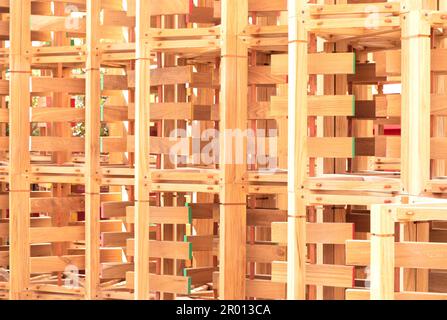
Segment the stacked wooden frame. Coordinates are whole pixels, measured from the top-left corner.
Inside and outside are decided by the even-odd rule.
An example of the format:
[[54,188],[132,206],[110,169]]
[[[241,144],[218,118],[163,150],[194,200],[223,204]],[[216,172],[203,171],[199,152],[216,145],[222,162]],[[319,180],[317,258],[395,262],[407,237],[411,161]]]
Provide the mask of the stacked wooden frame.
[[[196,0],[155,1],[135,0],[13,0],[0,2],[1,68],[0,91],[0,299],[247,299],[290,299],[445,298],[447,287],[443,251],[447,242],[445,218],[446,166],[445,30],[447,22],[444,4],[428,0],[375,1],[347,0]],[[393,220],[401,224],[394,232]],[[220,135],[215,145],[208,142]]]
[[[155,298],[172,299],[177,294],[189,295],[194,287],[203,291],[212,280],[212,273],[215,269],[212,257],[214,219],[217,215],[212,194],[218,192],[218,173],[215,162],[204,166],[195,160],[193,169],[182,168],[191,163],[190,136],[170,135],[176,129],[191,126],[210,128],[218,118],[214,91],[219,82],[213,80],[218,47],[216,38],[219,34],[210,4],[202,3],[194,7],[189,1],[161,4],[156,8],[148,7],[146,1],[129,1],[125,8],[122,1],[89,1],[74,2],[70,1],[36,1],[12,2],[3,8],[10,19],[10,51],[10,116],[5,108],[4,121],[10,123],[10,135],[19,137],[11,143],[10,164],[9,205],[6,193],[2,225],[2,241],[11,246],[2,249],[2,267],[7,268],[1,286],[14,299],[110,299]],[[133,272],[137,274],[135,282],[139,284],[153,280],[144,293],[134,285]],[[179,143],[178,154],[173,157],[169,150]],[[135,254],[139,247],[147,248],[143,255]],[[184,50],[183,41],[192,43],[190,49]],[[6,139],[4,150],[6,160],[8,148]],[[5,96],[9,93],[5,79]],[[180,156],[185,164],[178,162]]]
[[[442,222],[435,222],[434,227],[426,222],[402,224],[399,233],[374,231],[376,218],[370,215],[370,207],[379,204],[428,202],[444,206],[442,199],[443,180],[436,177],[445,175],[442,141],[445,135],[444,122],[443,52],[436,38],[442,33],[444,14],[437,12],[439,3],[415,1],[360,3],[339,2],[324,5],[303,5],[296,8],[298,29],[290,41],[300,55],[292,57],[289,47],[289,75],[300,72],[294,81],[297,89],[289,98],[289,114],[296,115],[294,135],[302,139],[301,144],[289,143],[289,153],[295,148],[295,162],[297,166],[309,158],[309,177],[302,177],[302,173],[296,172],[296,185],[290,186],[296,195],[295,205],[301,205],[294,217],[297,221],[291,226],[290,217],[288,224],[289,232],[293,229],[296,244],[292,250],[293,240],[289,234],[288,285],[295,276],[298,285],[288,293],[296,297],[315,297],[325,299],[357,299],[370,288],[376,289],[378,279],[396,279],[397,290],[405,292],[404,297],[416,299],[427,297],[422,292],[445,287],[435,279],[442,280],[443,263],[432,263],[433,270],[419,270],[428,267],[416,261],[424,256],[431,256],[429,245],[423,249],[425,243],[417,244],[412,242],[445,241],[442,237]],[[390,262],[378,254],[381,238],[404,242],[415,249],[420,247],[420,254],[409,255],[408,261],[398,260],[402,278],[394,277],[394,268],[380,269],[379,262],[386,266]],[[342,241],[334,247],[324,245],[316,248],[316,258],[312,262],[315,247],[307,245],[307,250],[299,245],[313,237],[303,214],[306,210],[309,221],[316,211],[316,220],[323,223],[324,237],[331,238],[331,230],[339,230],[334,234]],[[307,81],[301,80],[317,65],[323,74],[331,74],[331,68],[342,68],[344,55],[351,55],[355,52],[351,72],[343,71],[333,77],[324,76],[317,84],[316,95],[312,90],[312,77]],[[317,287],[306,290],[307,277],[315,266],[327,267],[325,275],[319,275]],[[319,60],[309,49],[314,34],[327,40],[321,47]],[[317,176],[313,177],[314,163],[312,158],[331,158],[337,156],[335,162],[325,159],[317,170]],[[369,256],[365,247],[371,237],[371,256],[378,264],[369,269]],[[401,83],[402,95],[386,93],[397,83]],[[400,137],[385,128],[397,124],[402,133]],[[329,66],[325,66],[325,55],[339,55]],[[354,235],[347,230],[343,239],[343,225],[349,230],[349,223],[354,229]],[[283,224],[273,234],[283,234],[287,225]],[[391,108],[397,108],[396,114],[382,114]],[[379,253],[394,256],[384,246]],[[376,292],[371,298],[390,298]],[[318,107],[318,102],[327,98],[323,109]],[[342,290],[324,288],[329,286],[342,286]],[[317,265],[304,265],[305,258]],[[353,277],[349,276],[351,266],[355,266]],[[293,180],[291,168],[289,164],[289,181]],[[317,115],[317,131],[312,129]],[[430,100],[430,82],[434,91]],[[430,114],[430,103],[436,110]],[[289,218],[293,204],[289,203]],[[333,101],[337,105],[331,110]],[[357,289],[344,290],[352,286]],[[401,49],[403,56],[397,56]]]
[[[371,240],[363,242],[354,241],[348,244],[349,263],[359,266],[371,265],[371,299],[446,299],[445,264],[443,254],[433,254],[445,250],[445,226],[443,214],[445,210],[445,157],[443,144],[445,140],[445,63],[444,40],[437,37],[443,32],[446,16],[441,12],[434,12],[429,10],[446,10],[445,4],[432,2],[423,3],[404,1],[401,5],[401,32],[402,46],[397,49],[382,50],[374,54],[376,65],[376,75],[387,78],[384,84],[397,81],[402,83],[402,94],[378,94],[374,102],[376,115],[395,123],[401,123],[402,133],[400,137],[386,137],[385,149],[386,156],[399,159],[401,167],[401,188],[399,204],[373,206],[371,213]],[[348,290],[349,299],[369,298],[367,290]],[[367,260],[361,259],[358,250],[363,244],[371,253]],[[409,250],[410,255],[405,256],[405,250]],[[391,286],[389,280],[394,281]]]

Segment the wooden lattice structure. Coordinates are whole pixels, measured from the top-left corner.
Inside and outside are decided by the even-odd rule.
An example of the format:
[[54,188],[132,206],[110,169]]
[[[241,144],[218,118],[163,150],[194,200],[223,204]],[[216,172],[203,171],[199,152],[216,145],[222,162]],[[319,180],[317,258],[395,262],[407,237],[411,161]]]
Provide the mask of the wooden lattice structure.
[[105,300],[244,299],[447,299],[447,31],[447,1],[427,0],[376,1],[347,0],[0,0],[0,299],[101,299]]

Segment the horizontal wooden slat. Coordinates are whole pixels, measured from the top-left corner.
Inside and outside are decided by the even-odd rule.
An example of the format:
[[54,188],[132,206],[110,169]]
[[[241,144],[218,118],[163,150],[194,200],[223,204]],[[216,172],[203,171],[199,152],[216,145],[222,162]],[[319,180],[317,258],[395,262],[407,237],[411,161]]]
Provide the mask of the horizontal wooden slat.
[[[330,287],[350,288],[354,286],[354,266],[330,265],[306,264],[306,284],[311,285],[318,285]],[[272,281],[287,283],[287,262],[278,262],[274,261],[272,265]]]
[[185,276],[190,278],[192,286],[197,286],[204,285],[208,283],[212,283],[213,279],[213,273],[217,271],[219,269],[216,267],[203,267],[199,268],[188,268],[184,269],[184,274]]
[[85,228],[76,226],[72,227],[56,227],[34,228],[30,228],[30,243],[56,242],[64,242],[84,240],[85,238]]
[[285,246],[274,245],[268,244],[265,245],[261,244],[256,244],[252,245],[247,245],[247,261],[262,263],[270,263],[273,261],[286,261],[287,250]]
[[[185,277],[164,275],[159,275],[149,274],[149,287],[151,291],[155,291],[172,293],[177,294],[189,295],[191,291],[191,281],[189,277]],[[134,289],[134,272],[126,272],[126,287],[129,289]]]
[[337,137],[339,138],[308,138],[308,151],[309,157],[314,158],[322,157],[325,158],[352,158],[355,154],[355,139],[347,137],[345,138]]
[[[307,223],[306,235],[307,237],[307,243],[334,244],[345,244],[346,241],[353,239],[354,233],[354,224],[350,223]],[[272,223],[272,242],[287,244],[287,236],[288,232],[287,227],[287,222],[281,222],[277,223]]]
[[85,256],[53,256],[49,257],[31,257],[30,262],[30,274],[37,273],[44,273],[61,272],[65,271],[68,266],[72,265],[76,266],[80,270],[85,270]]
[[[447,269],[447,243],[433,243],[411,242],[395,242],[395,263],[396,267],[429,269]],[[353,240],[346,243],[346,265],[365,266],[370,265],[370,241],[355,241]]]
[[[447,294],[436,293],[426,292],[395,292],[395,300],[447,300]],[[370,294],[369,290],[353,289],[347,289],[346,292],[346,300],[370,300]]]
[[[175,259],[188,260],[192,259],[192,255],[193,249],[192,244],[187,242],[165,241],[149,241],[149,248],[151,257],[158,258]],[[126,254],[129,256],[134,256],[134,250],[135,244],[134,239],[127,239],[127,245]]]
[[[192,224],[192,219],[193,211],[191,207],[151,207],[149,213],[149,220],[151,224]],[[126,222],[132,224],[133,224],[135,220],[134,213],[134,207],[129,205],[126,209]]]
[[[401,74],[401,50],[387,50],[374,53],[374,57],[376,61],[376,71],[378,75],[383,76],[397,76]],[[440,48],[431,50],[431,71],[438,72],[447,72],[447,49],[438,49]]]
[[[273,300],[277,299],[282,300],[286,299],[286,285],[285,283],[269,281],[265,280],[246,280],[246,297],[252,297],[262,299],[269,299]],[[214,289],[219,290],[219,272],[214,272],[213,279]]]
[[[315,53],[313,54],[309,54],[309,59],[308,70],[309,74],[354,74],[356,69],[355,60],[355,54],[351,53]],[[274,54],[272,57],[272,74],[281,75],[288,75],[288,54]]]
[[287,211],[283,210],[259,209],[247,209],[247,225],[252,226],[262,226],[271,227],[273,222],[287,222]]

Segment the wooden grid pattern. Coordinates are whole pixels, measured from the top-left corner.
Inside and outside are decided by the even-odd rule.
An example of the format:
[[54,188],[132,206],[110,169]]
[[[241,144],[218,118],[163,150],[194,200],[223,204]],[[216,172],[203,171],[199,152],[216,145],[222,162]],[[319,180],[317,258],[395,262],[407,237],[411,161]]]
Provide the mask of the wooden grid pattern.
[[[427,292],[438,292],[429,296],[445,300],[447,289],[442,263],[416,263],[417,254],[408,257],[409,263],[386,264],[374,255],[383,254],[393,260],[394,243],[380,236],[394,234],[397,248],[413,245],[424,256],[431,255],[429,241],[437,243],[435,250],[443,250],[447,240],[445,219],[406,220],[397,231],[377,228],[375,224],[388,216],[384,210],[420,203],[442,205],[447,193],[446,150],[446,62],[445,35],[447,8],[438,1],[403,0],[399,2],[350,0],[207,0],[143,1],[90,0],[68,1],[0,1],[0,179],[0,299],[376,299],[393,298],[423,299]],[[251,130],[255,139],[243,139],[242,149],[231,136],[221,135],[215,150],[203,159],[204,135],[219,130]],[[242,161],[228,163],[228,154]]]

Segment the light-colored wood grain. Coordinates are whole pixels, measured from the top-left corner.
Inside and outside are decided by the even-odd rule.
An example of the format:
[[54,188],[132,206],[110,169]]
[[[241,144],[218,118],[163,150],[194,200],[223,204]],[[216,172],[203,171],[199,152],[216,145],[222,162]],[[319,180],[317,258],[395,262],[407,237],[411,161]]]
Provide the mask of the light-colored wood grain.
[[10,11],[11,15],[10,24],[10,67],[11,71],[10,82],[10,135],[9,144],[10,153],[9,184],[10,194],[9,198],[10,220],[10,298],[14,300],[26,299],[27,295],[26,291],[29,285],[30,269],[30,241],[29,237],[30,217],[29,198],[30,182],[26,172],[30,172],[30,154],[26,152],[29,142],[29,108],[30,96],[29,85],[31,68],[28,53],[31,47],[30,28],[29,22],[31,11],[31,1],[24,1],[10,1]]
[[85,146],[86,170],[85,168],[86,190],[85,212],[86,220],[86,255],[85,259],[86,271],[86,279],[85,284],[86,294],[86,298],[92,300],[99,298],[99,287],[100,281],[99,277],[100,259],[100,240],[98,236],[100,231],[100,182],[99,178],[100,166],[100,108],[101,98],[100,59],[99,47],[100,36],[99,32],[101,1],[87,0],[87,49],[86,94],[86,123]]

